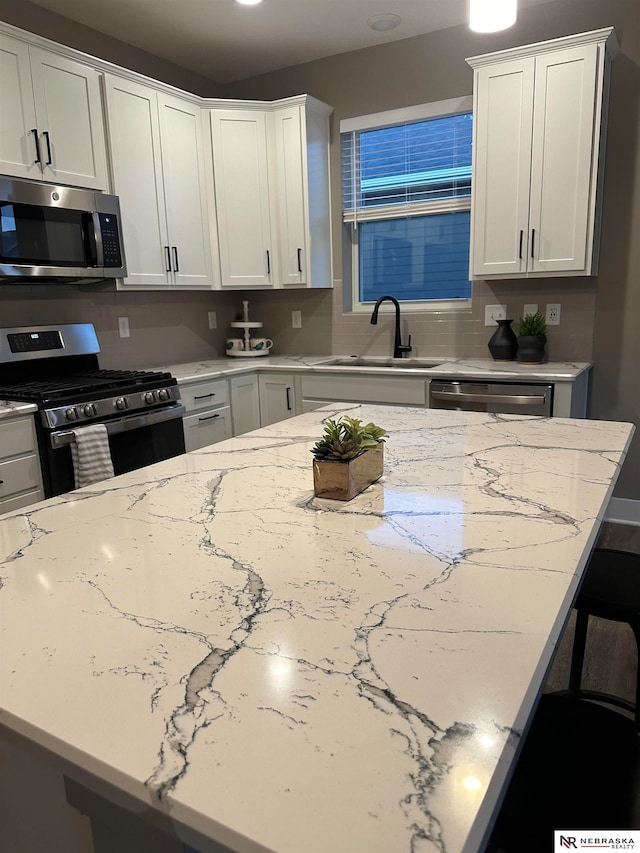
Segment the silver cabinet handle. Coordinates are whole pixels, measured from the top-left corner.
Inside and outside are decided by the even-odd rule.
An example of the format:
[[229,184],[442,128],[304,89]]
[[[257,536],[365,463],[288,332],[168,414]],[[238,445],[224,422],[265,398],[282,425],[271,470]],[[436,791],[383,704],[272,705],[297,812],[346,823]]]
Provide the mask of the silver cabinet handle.
[[546,401],[546,395],[501,395],[449,392],[445,391],[432,391],[431,394],[432,399],[454,401],[462,401],[484,403],[494,403],[520,405],[544,405]]

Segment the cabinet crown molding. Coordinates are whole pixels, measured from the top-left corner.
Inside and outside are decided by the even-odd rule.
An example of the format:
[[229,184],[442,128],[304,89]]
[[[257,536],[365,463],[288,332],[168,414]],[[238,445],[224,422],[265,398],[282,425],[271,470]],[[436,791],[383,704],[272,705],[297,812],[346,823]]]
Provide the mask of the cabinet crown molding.
[[542,53],[564,50],[568,48],[591,44],[603,44],[609,57],[613,58],[619,50],[619,45],[615,31],[613,27],[609,27],[541,42],[519,46],[489,53],[466,58],[466,62],[474,69],[502,61],[536,56]]

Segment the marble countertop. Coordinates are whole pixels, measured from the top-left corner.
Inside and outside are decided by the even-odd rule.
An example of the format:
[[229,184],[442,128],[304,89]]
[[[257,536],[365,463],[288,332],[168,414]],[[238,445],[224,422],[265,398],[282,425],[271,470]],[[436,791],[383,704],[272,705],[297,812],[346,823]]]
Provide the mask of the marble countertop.
[[[0,722],[81,769],[160,810],[206,836],[243,853],[412,853],[479,851],[515,751],[543,681],[633,432],[630,424],[387,407],[343,405],[318,411],[5,515],[0,522]],[[349,503],[314,499],[310,450],[328,413],[346,412],[384,425],[388,431],[383,478]]]
[[437,367],[429,368],[395,367],[391,369],[374,365],[361,366],[355,365],[333,365],[334,361],[346,359],[350,356],[323,355],[287,356],[282,355],[240,359],[229,357],[218,358],[196,362],[163,366],[181,382],[195,381],[220,376],[233,375],[254,370],[296,371],[301,370],[309,371],[352,372],[361,373],[419,375],[428,378],[517,380],[571,382],[591,367],[591,363],[575,363],[551,362],[538,365],[526,365],[515,362],[497,362],[490,359],[434,359],[440,362]]

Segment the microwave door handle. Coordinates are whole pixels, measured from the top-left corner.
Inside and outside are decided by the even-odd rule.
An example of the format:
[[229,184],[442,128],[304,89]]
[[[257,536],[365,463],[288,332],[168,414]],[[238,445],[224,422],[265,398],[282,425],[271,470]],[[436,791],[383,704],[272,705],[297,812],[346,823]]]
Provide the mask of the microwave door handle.
[[84,230],[88,261],[88,266],[97,267],[104,267],[104,255],[99,215],[97,212],[84,214],[83,230]]

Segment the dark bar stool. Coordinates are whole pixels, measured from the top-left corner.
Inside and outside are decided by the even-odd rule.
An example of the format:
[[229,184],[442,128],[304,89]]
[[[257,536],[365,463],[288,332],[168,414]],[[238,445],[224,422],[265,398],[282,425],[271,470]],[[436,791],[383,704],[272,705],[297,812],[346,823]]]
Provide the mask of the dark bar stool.
[[[591,555],[583,583],[574,606],[577,614],[568,692],[573,695],[608,703],[618,706],[634,713],[636,731],[640,731],[640,555],[615,549],[596,548]],[[633,631],[638,649],[639,661],[635,705],[618,697],[597,691],[581,689],[582,674],[589,617],[591,615],[612,621],[628,623]]]
[[640,827],[640,738],[631,719],[612,709],[569,695],[546,694],[542,696],[529,731],[526,735],[521,753],[487,847],[487,853],[544,853],[553,849],[554,831],[562,828],[600,831],[632,829]]

